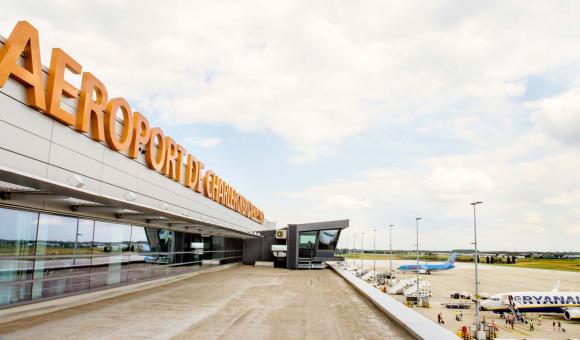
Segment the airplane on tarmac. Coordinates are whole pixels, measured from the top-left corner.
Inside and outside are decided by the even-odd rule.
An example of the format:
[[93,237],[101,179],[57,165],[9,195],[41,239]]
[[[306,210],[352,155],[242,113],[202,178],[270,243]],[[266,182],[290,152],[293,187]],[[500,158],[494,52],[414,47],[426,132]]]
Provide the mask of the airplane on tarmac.
[[540,292],[536,291],[528,292],[511,292],[496,294],[481,302],[481,309],[499,314],[508,313],[513,313],[520,317],[521,313],[561,314],[563,314],[565,320],[580,319],[580,292],[559,292],[559,280],[550,292]]
[[[423,273],[429,274],[433,271],[449,270],[455,268],[455,260],[458,254],[454,252],[449,257],[446,262],[437,264],[419,264],[419,272],[425,274]],[[417,272],[417,265],[402,265],[397,269],[404,272]]]

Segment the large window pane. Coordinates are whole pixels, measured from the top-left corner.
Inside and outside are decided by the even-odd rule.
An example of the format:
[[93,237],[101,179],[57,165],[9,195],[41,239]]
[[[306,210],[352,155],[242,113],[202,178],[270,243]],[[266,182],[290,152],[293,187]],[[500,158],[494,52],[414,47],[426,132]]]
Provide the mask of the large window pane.
[[333,250],[335,249],[338,238],[339,230],[337,229],[333,229],[335,230],[321,230],[319,236],[319,238],[318,249],[323,250]]
[[77,223],[78,219],[74,218],[54,215],[40,214],[39,223],[36,248],[36,255],[72,255],[76,246]]
[[[88,279],[54,279],[43,281],[43,278],[51,278],[70,275],[90,273],[91,257],[81,255],[91,248],[87,239],[92,239],[92,227],[93,221],[55,215],[40,214],[36,250],[36,256],[46,256],[46,258],[36,258],[35,265],[34,282],[32,292],[32,298],[60,295],[81,290],[88,289]],[[84,247],[80,248],[81,242]]]
[[308,231],[304,232],[299,232],[299,257],[309,258],[314,257],[315,253],[315,247],[316,243],[317,231]]
[[93,220],[80,219],[79,221],[77,235],[76,245],[76,249],[75,254],[77,255],[92,254],[92,246],[94,227],[95,221]]
[[159,244],[158,230],[153,228],[148,228],[137,226],[132,226],[131,239],[130,271],[128,274],[128,282],[138,281],[156,276],[155,273],[156,261],[159,255],[155,254],[147,255],[147,253],[155,252]]
[[38,214],[30,212],[20,211],[0,208],[0,256],[20,256],[33,255],[34,249],[34,244],[36,237],[36,233],[38,218]]
[[[144,227],[137,226],[133,226],[131,236],[131,251],[137,253],[146,253],[151,251],[152,245],[151,247],[152,242],[149,239],[149,237]],[[151,234],[156,235],[153,233],[149,233]]]
[[5,282],[30,279],[32,277],[33,263],[33,259],[19,259],[18,256],[30,256],[34,255],[34,247],[36,236],[38,217],[37,213],[0,208],[0,282]]
[[129,256],[131,241],[131,226],[127,225],[95,221],[93,248],[93,254],[102,256],[94,257],[92,261],[92,273],[99,273],[99,275],[92,275],[90,284],[91,288],[106,285],[118,284],[126,281],[127,277],[126,272],[121,274],[121,270],[127,268],[129,261]]
[[13,282],[9,283],[0,283],[0,305],[12,304],[23,301],[30,300],[32,283]]
[[36,236],[38,217],[37,213],[13,210],[0,208],[0,304],[8,304],[30,299],[31,285],[19,283],[9,284],[3,284],[3,282],[17,281],[31,279],[33,271],[33,260],[29,259],[19,259],[18,256],[29,256],[33,255]]

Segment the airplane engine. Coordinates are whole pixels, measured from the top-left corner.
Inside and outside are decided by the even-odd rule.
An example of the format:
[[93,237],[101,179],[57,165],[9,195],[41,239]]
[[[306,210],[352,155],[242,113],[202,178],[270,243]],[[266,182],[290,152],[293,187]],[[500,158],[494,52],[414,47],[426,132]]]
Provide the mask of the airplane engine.
[[569,320],[580,319],[580,308],[569,308],[571,309],[566,309],[564,312],[564,316],[566,320]]

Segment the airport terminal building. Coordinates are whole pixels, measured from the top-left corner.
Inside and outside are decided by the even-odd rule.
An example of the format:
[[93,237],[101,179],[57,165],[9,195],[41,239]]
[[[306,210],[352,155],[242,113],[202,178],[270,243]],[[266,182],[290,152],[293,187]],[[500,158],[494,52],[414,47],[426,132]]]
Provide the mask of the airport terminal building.
[[[164,134],[162,128],[150,126],[145,113],[133,112],[125,98],[109,98],[105,85],[97,78],[98,70],[84,70],[79,62],[58,48],[53,49],[51,56],[42,56],[45,65],[50,58],[50,68],[41,65],[39,32],[27,22],[19,22],[8,38],[0,38],[0,309],[8,307],[179,274],[232,262],[242,262],[245,254],[248,265],[260,260],[272,260],[270,244],[284,245],[286,238],[274,237],[277,227],[266,220],[261,210],[172,138]],[[288,234],[287,254],[280,253],[286,268],[303,268],[307,261],[311,266],[333,256],[342,229],[349,226],[347,220],[308,225],[291,225],[284,228]],[[80,90],[66,81],[70,77],[77,77],[81,82]]]

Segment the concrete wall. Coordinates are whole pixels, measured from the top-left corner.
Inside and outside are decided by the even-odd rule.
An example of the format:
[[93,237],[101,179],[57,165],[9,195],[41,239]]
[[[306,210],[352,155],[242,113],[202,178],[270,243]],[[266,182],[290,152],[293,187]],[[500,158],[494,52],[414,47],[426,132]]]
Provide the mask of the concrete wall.
[[277,261],[273,254],[271,248],[273,244],[285,244],[285,240],[279,240],[275,238],[275,230],[260,231],[261,238],[249,238],[244,240],[243,264],[250,265],[254,265],[256,261],[263,261],[272,262]]

